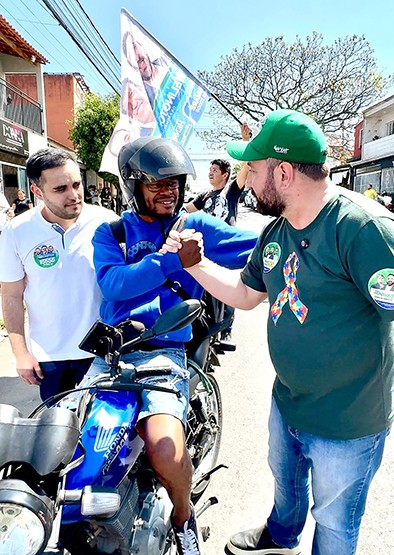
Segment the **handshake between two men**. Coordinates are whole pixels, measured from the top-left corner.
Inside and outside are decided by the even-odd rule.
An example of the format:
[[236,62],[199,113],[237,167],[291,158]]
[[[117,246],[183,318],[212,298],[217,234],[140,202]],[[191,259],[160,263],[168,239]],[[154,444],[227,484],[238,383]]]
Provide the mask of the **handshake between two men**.
[[178,255],[182,264],[183,268],[187,269],[201,262],[204,255],[204,246],[202,232],[197,232],[193,229],[185,229],[180,232],[173,230],[171,230],[165,242],[159,252],[163,254],[169,252],[174,253],[178,253]]
[[235,308],[239,308],[245,310],[249,310],[255,307],[268,297],[266,292],[256,290],[246,285],[241,278],[240,270],[221,266],[204,256],[204,247],[203,234],[192,229],[185,229],[180,232],[175,230],[171,230],[168,237],[159,252],[163,253],[178,253],[183,268],[209,293],[218,300]]

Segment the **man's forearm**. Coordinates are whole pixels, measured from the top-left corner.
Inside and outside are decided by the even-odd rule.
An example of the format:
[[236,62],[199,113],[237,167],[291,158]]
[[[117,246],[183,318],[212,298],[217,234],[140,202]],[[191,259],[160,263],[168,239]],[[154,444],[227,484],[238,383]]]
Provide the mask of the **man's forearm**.
[[28,351],[26,343],[24,328],[24,309],[22,300],[6,296],[8,295],[2,295],[2,305],[3,317],[13,352],[16,357],[26,354]]
[[244,284],[241,279],[239,270],[232,270],[219,266],[207,258],[203,258],[200,263],[185,269],[213,296],[226,304],[236,308],[247,310],[251,309],[258,305],[266,296],[266,294],[253,290]]

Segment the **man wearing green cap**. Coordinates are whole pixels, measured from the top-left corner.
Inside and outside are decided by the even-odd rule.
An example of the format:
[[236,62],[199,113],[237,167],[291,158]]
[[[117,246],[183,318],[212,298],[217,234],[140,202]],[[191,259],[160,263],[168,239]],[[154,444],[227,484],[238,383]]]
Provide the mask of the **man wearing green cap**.
[[203,257],[199,233],[192,237],[171,233],[167,249],[180,249],[184,241],[195,241],[195,251],[200,248],[201,262],[187,270],[213,295],[226,303],[241,309],[252,309],[267,297],[269,301],[268,338],[270,353],[276,372],[270,418],[269,463],[275,479],[274,507],[266,522],[260,527],[230,537],[227,547],[232,554],[300,554],[299,542],[308,512],[310,486],[314,502],[312,513],[316,523],[312,555],[355,555],[360,525],[370,484],[381,462],[386,437],[393,418],[394,368],[394,292],[374,288],[380,274],[386,278],[394,269],[394,217],[388,210],[358,194],[333,185],[325,165],[327,145],[323,132],[310,117],[292,110],[276,110],[266,118],[258,135],[249,143],[228,143],[227,150],[233,158],[247,161],[250,169],[247,184],[255,191],[260,211],[276,217],[263,231],[248,263],[241,273],[224,269]]

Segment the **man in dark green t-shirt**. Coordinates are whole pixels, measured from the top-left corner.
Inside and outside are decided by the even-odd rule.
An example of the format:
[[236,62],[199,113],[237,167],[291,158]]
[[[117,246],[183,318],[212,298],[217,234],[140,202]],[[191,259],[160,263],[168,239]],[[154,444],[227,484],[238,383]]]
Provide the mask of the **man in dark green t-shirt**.
[[[334,186],[328,176],[326,161],[327,142],[319,126],[309,116],[290,110],[276,110],[264,119],[260,133],[249,143],[229,143],[226,148],[232,157],[249,162],[248,184],[255,191],[260,211],[275,217],[264,229],[248,263],[241,273],[228,271],[202,257],[201,262],[188,270],[210,293],[236,308],[252,309],[268,296],[269,303],[268,338],[270,353],[276,372],[269,425],[270,435],[269,461],[275,480],[274,507],[265,524],[258,528],[236,534],[230,538],[226,548],[235,555],[280,553],[298,555],[300,537],[308,513],[310,480],[314,503],[312,512],[316,523],[312,554],[317,555],[349,555],[355,553],[361,521],[370,484],[381,462],[385,440],[393,418],[394,370],[394,290],[377,287],[379,280],[387,284],[394,273],[394,216],[387,209],[362,195]],[[174,231],[168,241],[169,250],[182,247],[182,241],[194,241],[196,249],[201,248],[201,236],[177,235]]]

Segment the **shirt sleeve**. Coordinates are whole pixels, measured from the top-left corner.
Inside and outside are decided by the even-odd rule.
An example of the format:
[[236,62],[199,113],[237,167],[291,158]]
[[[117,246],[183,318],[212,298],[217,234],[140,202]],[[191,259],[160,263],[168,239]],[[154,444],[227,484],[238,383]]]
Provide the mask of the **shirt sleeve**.
[[24,278],[25,274],[23,263],[19,255],[14,236],[14,231],[11,225],[6,224],[0,236],[0,281],[7,282],[15,282]]
[[245,265],[256,243],[257,237],[256,233],[231,226],[215,217],[202,211],[191,213],[187,218],[185,227],[193,229],[202,232],[204,243],[204,253],[207,258],[218,264],[231,269],[240,269]]
[[264,275],[263,268],[263,260],[262,255],[264,248],[264,244],[268,235],[278,220],[277,218],[265,217],[265,219],[261,233],[255,247],[247,264],[241,273],[241,280],[249,287],[257,291],[266,293],[267,291],[263,276]]
[[238,201],[241,194],[245,186],[244,184],[241,188],[238,186],[237,179],[234,179],[231,183],[229,188],[231,192],[231,193],[237,200]]
[[201,192],[203,193],[199,193],[192,202],[196,209],[198,210],[202,210],[204,206],[206,198],[206,192]]
[[[391,218],[377,217],[364,225],[357,235],[353,238],[345,255],[344,263],[351,278],[357,287],[371,303],[384,321],[394,321],[394,292],[387,283],[387,279],[390,275],[394,276],[394,222]],[[385,289],[380,290],[375,287],[380,274],[384,277]]]
[[255,247],[248,262],[244,268],[241,273],[241,280],[249,287],[257,291],[263,292],[267,292],[263,279],[263,274],[261,266],[263,247],[263,238],[262,234],[259,238]]

